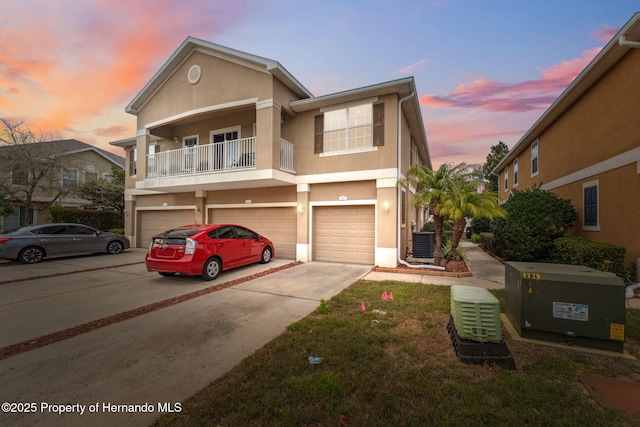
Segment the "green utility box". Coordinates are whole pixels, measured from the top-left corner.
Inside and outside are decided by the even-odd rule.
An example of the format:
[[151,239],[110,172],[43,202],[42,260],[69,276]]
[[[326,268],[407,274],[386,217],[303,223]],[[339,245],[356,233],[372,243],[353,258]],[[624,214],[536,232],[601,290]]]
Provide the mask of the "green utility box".
[[460,338],[481,342],[499,343],[502,339],[499,302],[496,297],[487,290],[483,288],[457,285],[451,286],[451,313],[454,325]]
[[622,279],[612,274],[582,266],[541,263],[507,262],[505,268],[505,287],[506,291],[505,314],[521,337],[567,343],[587,347],[619,352],[623,351],[625,320],[625,286]]

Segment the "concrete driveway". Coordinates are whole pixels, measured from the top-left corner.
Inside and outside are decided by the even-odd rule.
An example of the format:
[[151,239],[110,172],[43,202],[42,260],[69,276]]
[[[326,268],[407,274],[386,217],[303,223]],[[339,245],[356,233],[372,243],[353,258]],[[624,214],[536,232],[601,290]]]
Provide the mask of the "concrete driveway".
[[[181,402],[235,366],[244,358],[283,332],[288,325],[306,316],[318,306],[320,299],[329,299],[370,271],[370,267],[327,263],[306,263],[130,318],[0,360],[0,402],[15,403],[0,413],[0,425],[66,425],[148,425],[158,414],[179,410]],[[134,250],[115,256],[67,258],[26,267],[15,263],[0,263],[0,281],[29,279],[0,285],[0,350],[20,342],[27,344],[40,336],[200,290],[278,267],[282,268],[291,261],[275,259],[268,265],[253,265],[224,273],[212,283],[189,277],[164,278],[146,271],[143,263],[144,250]]]

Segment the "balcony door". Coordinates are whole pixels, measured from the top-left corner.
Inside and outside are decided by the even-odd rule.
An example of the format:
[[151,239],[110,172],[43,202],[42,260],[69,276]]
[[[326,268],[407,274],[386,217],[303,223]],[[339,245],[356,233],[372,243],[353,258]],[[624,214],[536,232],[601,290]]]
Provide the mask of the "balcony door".
[[184,152],[184,163],[183,172],[193,172],[195,167],[197,164],[197,154],[198,136],[194,135],[183,138]]
[[240,135],[240,126],[228,128],[211,131],[210,134],[212,146],[212,155],[214,170],[223,170],[237,167],[237,163],[239,158],[239,149],[238,142]]

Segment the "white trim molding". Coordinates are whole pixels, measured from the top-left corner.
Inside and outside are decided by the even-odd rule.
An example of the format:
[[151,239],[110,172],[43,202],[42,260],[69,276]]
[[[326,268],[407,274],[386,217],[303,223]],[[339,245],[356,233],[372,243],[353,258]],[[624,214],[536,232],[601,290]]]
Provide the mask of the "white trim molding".
[[541,188],[545,190],[550,190],[585,179],[637,162],[640,164],[640,147],[639,147],[615,156],[608,159],[572,173],[542,185]]
[[258,98],[250,98],[242,100],[200,108],[188,111],[156,121],[148,123],[143,126],[145,130],[172,123],[188,117],[209,112],[244,106],[256,105]]

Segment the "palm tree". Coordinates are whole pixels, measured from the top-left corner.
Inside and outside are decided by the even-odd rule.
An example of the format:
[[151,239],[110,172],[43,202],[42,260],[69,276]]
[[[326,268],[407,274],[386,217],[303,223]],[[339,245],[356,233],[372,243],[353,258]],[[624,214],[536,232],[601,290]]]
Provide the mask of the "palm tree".
[[449,262],[455,255],[460,240],[464,232],[467,217],[483,217],[491,219],[497,217],[504,218],[507,212],[497,204],[498,200],[497,193],[491,192],[478,192],[479,183],[475,181],[467,181],[454,186],[450,190],[446,197],[441,204],[439,208],[440,215],[449,217],[454,223],[451,249],[447,255],[446,262]]
[[410,201],[411,206],[424,208],[429,207],[433,215],[435,230],[434,264],[439,265],[443,257],[442,246],[442,234],[444,219],[444,215],[441,211],[441,206],[448,198],[453,189],[462,185],[462,183],[468,180],[467,168],[465,163],[454,166],[448,163],[444,163],[435,171],[425,166],[413,167],[408,171],[406,179],[400,180],[400,183],[413,187],[415,192]]

